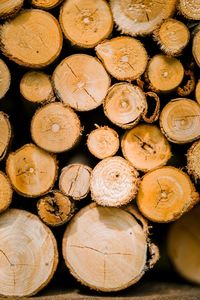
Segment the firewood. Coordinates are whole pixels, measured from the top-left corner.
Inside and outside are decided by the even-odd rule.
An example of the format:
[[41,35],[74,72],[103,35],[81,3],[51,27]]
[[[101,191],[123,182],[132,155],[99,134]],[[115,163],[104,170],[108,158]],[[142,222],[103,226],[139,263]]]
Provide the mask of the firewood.
[[126,131],[122,139],[121,146],[124,157],[131,162],[132,165],[137,169],[145,172],[165,165],[172,155],[169,143],[158,127],[154,125],[141,124],[128,131]]
[[199,51],[200,45],[200,29],[195,35],[193,39],[193,40],[192,50],[193,56],[199,68],[200,66],[200,49]]
[[91,193],[92,200],[98,204],[104,206],[119,206],[124,205],[128,203],[135,198],[138,190],[138,186],[140,181],[138,177],[138,173],[134,167],[125,159],[119,156],[113,156],[105,159],[99,162],[95,167],[92,172],[90,185]]
[[9,17],[13,17],[14,15],[18,13],[22,6],[23,6],[24,0],[1,0],[0,5],[0,19],[5,19]]
[[168,18],[173,15],[176,5],[176,0],[152,1],[149,0],[140,2],[136,1],[128,0],[110,0],[111,7],[113,14],[114,20],[116,23],[119,30],[124,34],[128,34],[133,36],[140,35],[145,35],[151,33],[162,23],[164,19]]
[[196,85],[195,92],[195,97],[198,103],[200,104],[200,81],[199,79]]
[[119,137],[117,132],[111,128],[107,126],[103,126],[101,127],[97,126],[97,128],[91,132],[88,136],[87,141],[87,146],[89,150],[93,155],[99,159],[102,159],[115,155],[119,148]]
[[30,71],[26,73],[25,73],[21,80],[20,85],[20,92],[24,99],[32,103],[37,104],[43,104],[47,102],[50,102],[54,100],[54,94],[53,89],[50,78],[48,75],[42,72],[38,71]]
[[7,209],[11,203],[12,199],[13,191],[12,193],[12,188],[10,182],[7,177],[4,173],[0,171],[0,213],[1,213]]
[[185,98],[176,98],[169,102],[164,108],[161,113],[160,118],[160,126],[162,131],[165,135],[169,141],[179,144],[192,142],[200,137],[200,133],[199,129],[200,123],[200,106],[195,101]]
[[26,211],[17,209],[10,209],[0,216],[0,247],[1,263],[0,286],[0,294],[6,296],[12,296],[13,298],[33,295],[46,286],[51,279],[57,267],[58,259],[58,253],[56,241],[53,235],[47,226],[42,223],[38,217]]
[[31,0],[32,7],[33,5],[34,7],[46,10],[49,10],[54,8],[59,5],[59,4],[63,2],[63,0]]
[[[93,289],[108,292],[121,290],[138,282],[147,270],[154,265],[158,258],[158,250],[156,246],[149,241],[148,236],[148,226],[144,218],[132,209],[128,212],[118,208],[104,208],[94,204],[90,204],[78,212],[67,227],[64,234],[62,250],[65,262],[71,273],[75,278],[83,284]],[[148,247],[150,254],[150,260],[147,259]]]
[[52,15],[47,12],[41,10],[35,9],[31,9],[23,11],[13,19],[3,24],[1,28],[0,33],[1,50],[7,57],[15,62],[20,65],[28,67],[37,68],[41,68],[46,66],[52,63],[58,56],[62,48],[62,33],[58,22]]
[[43,149],[50,152],[57,153],[63,152],[68,150],[75,146],[79,140],[81,133],[81,125],[79,119],[77,115],[71,108],[64,105],[61,103],[55,102],[46,105],[38,109],[32,119],[31,124],[31,132],[32,138],[37,145]]
[[[144,111],[142,115],[143,120],[147,123],[152,123],[158,120],[160,112],[160,100],[159,96],[155,93],[150,91],[148,92],[145,93],[145,94],[147,101],[147,106]],[[154,102],[155,100],[155,107],[153,111],[150,115],[149,113],[149,108],[151,108],[152,98]]]
[[65,36],[72,44],[85,48],[92,48],[110,35],[112,31],[113,27],[113,21],[112,14],[110,8],[108,4],[105,0],[77,0],[67,0],[63,5],[60,12],[60,18],[59,18],[62,29]]
[[192,146],[188,149],[187,156],[187,169],[189,174],[192,175],[196,182],[200,180],[200,170],[199,166],[200,154],[200,141],[196,141],[196,142],[192,144]]
[[179,11],[185,18],[193,20],[200,20],[200,5],[199,1],[193,0],[179,0],[178,7]]
[[55,157],[52,155],[39,148],[33,144],[26,144],[15,152],[9,154],[8,158],[6,162],[6,171],[11,181],[12,185],[16,192],[26,197],[38,197],[49,192],[53,186],[57,177],[57,163]]
[[180,218],[181,215],[191,209],[200,199],[198,192],[196,192],[195,188],[189,176],[184,172],[177,168],[170,166],[165,166],[149,172],[145,174],[141,182],[137,196],[137,204],[140,211],[146,218],[154,222],[163,223],[170,222]]
[[166,19],[162,24],[159,29],[154,32],[154,37],[158,42],[162,51],[169,55],[175,56],[180,55],[188,43],[190,38],[190,33],[187,27],[184,23],[179,21],[175,19]]
[[184,70],[184,79],[186,79],[186,83],[180,85],[177,89],[177,94],[183,97],[187,97],[188,96],[195,90],[196,82],[195,78],[194,71],[190,69],[186,70]]
[[64,103],[79,111],[88,111],[96,108],[101,105],[105,97],[110,86],[110,79],[108,75],[100,61],[93,57],[89,55],[83,54],[76,54],[67,57],[57,66],[53,74],[53,82],[54,88],[58,98]]
[[0,161],[4,158],[6,154],[10,143],[11,137],[11,126],[10,124],[8,115],[3,112],[0,111]]
[[192,211],[185,215],[178,221],[171,225],[168,236],[167,241],[167,250],[170,259],[176,270],[182,277],[191,282],[196,284],[200,284],[199,261],[200,241],[199,243],[200,235],[199,237],[200,215],[200,209],[198,205],[197,207],[192,210]]
[[59,191],[58,190],[54,190],[49,193],[49,194],[42,198],[37,202],[37,209],[39,217],[41,218],[43,222],[50,226],[58,226],[62,225],[70,220],[74,213],[74,204],[70,199],[70,198],[64,195]]
[[146,68],[148,58],[147,53],[144,47],[140,41],[134,38],[126,36],[122,36],[107,40],[104,41],[95,48],[97,55],[103,63],[108,72],[115,78],[122,81],[125,80],[131,81],[136,79],[140,77],[144,72]]
[[8,91],[10,87],[11,77],[10,71],[9,70],[7,66],[3,60],[1,58],[0,61],[0,99],[2,99]]
[[147,77],[149,81],[151,89],[158,92],[170,92],[176,89],[181,83],[183,79],[184,75],[184,70],[183,66],[179,60],[173,57],[169,57],[165,55],[160,54],[156,54],[153,58],[152,57],[148,65],[147,72]]
[[112,86],[109,90],[107,95],[104,100],[103,105],[105,115],[109,118],[110,121],[116,125],[125,129],[131,128],[137,124],[140,120],[142,118],[142,114],[147,110],[147,104],[145,94],[142,89],[137,86],[133,85],[129,83],[117,83]]
[[61,192],[67,196],[71,196],[73,200],[78,201],[86,197],[88,194],[90,190],[90,184],[91,170],[92,170],[89,166],[79,163],[75,164],[70,164],[61,170],[61,174],[59,180],[59,188]]

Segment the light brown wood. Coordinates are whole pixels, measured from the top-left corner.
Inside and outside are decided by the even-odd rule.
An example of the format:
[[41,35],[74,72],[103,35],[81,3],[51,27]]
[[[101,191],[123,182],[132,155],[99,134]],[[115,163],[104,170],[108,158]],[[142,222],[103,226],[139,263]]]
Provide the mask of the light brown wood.
[[35,294],[49,283],[57,267],[58,259],[58,254],[56,241],[50,230],[42,223],[38,217],[26,211],[17,209],[10,209],[0,216],[0,257],[1,261],[0,288],[0,294],[6,296],[12,296],[13,298],[27,296]]
[[179,218],[182,214],[186,212],[194,206],[200,199],[199,195],[196,191],[194,186],[188,175],[179,169],[170,166],[166,166],[145,174],[142,180],[140,185],[139,190],[137,197],[137,204],[140,211],[146,218],[154,222],[163,223],[170,222],[175,220]]
[[10,17],[11,17],[18,13],[18,12],[21,8],[23,6],[24,0],[1,0],[0,3],[0,19],[4,19]]
[[195,97],[198,103],[200,104],[200,81],[199,79],[196,85],[195,92]]
[[[140,216],[141,224],[138,220],[139,215],[134,213],[134,211],[128,212],[118,208],[105,208],[92,204],[80,210],[72,220],[68,226],[64,234],[62,249],[63,255],[67,266],[74,277],[83,284],[93,289],[108,292],[121,290],[129,286],[138,282],[150,265],[147,256],[148,247],[146,226],[143,227],[144,219]],[[150,245],[150,249],[156,248]]]
[[90,181],[91,173],[92,169],[88,166],[80,163],[72,164],[70,164],[61,170],[61,174],[59,180],[59,188],[62,192],[64,194],[73,198],[71,199],[78,201],[86,197],[88,194],[90,190]]
[[104,0],[69,0],[64,2],[60,12],[60,18],[59,18],[62,29],[65,36],[72,44],[77,45],[84,48],[92,48],[110,35],[112,31],[113,27],[113,20],[111,11],[108,3]]
[[53,74],[53,78],[52,78],[55,91],[59,99],[64,103],[79,111],[88,111],[96,108],[101,105],[105,97],[110,86],[110,79],[101,62],[94,57],[84,54],[75,54],[65,58],[56,68]]
[[137,193],[140,180],[139,181],[138,175],[139,175],[135,168],[125,159],[119,156],[113,156],[105,159],[99,162],[95,167],[92,172],[90,185],[91,193],[92,200],[98,204],[104,206],[110,206],[112,207],[124,205],[128,203],[134,199]]
[[198,0],[179,0],[178,5],[179,12],[184,15],[185,18],[195,20],[200,20],[200,1]]
[[40,196],[49,192],[53,186],[57,177],[57,163],[55,157],[52,155],[39,148],[33,144],[26,144],[15,152],[9,154],[8,158],[6,162],[6,171],[11,181],[13,188],[20,194],[26,197],[36,197]]
[[169,55],[175,56],[180,55],[188,43],[190,38],[190,33],[186,25],[182,22],[178,21],[179,20],[169,18],[162,23],[159,29],[155,31],[154,36],[155,40],[157,40],[160,46],[161,50],[165,53]]
[[104,112],[110,121],[116,125],[124,129],[131,128],[137,124],[141,118],[143,113],[147,110],[147,104],[145,94],[142,89],[137,86],[133,85],[129,83],[117,83],[112,86],[109,90],[107,95],[104,100],[103,104]]
[[31,124],[31,133],[33,141],[40,147],[49,152],[58,153],[63,152],[69,150],[77,144],[80,138],[82,129],[79,119],[76,113],[69,107],[62,104],[62,103],[55,102],[46,105],[36,111],[32,119]]
[[186,97],[188,96],[195,90],[196,82],[194,71],[190,69],[186,70],[184,70],[184,78],[181,85],[177,88],[177,94],[181,96],[182,97]]
[[125,158],[130,161],[133,166],[137,169],[146,172],[165,165],[170,158],[172,154],[171,152],[171,148],[167,140],[158,127],[154,125],[141,124],[128,131],[126,131],[122,139],[121,146],[122,152]]
[[59,5],[59,4],[63,2],[63,0],[31,0],[32,7],[33,5],[34,7],[46,10],[49,10],[54,8]]
[[42,198],[37,202],[37,209],[39,217],[41,218],[43,222],[50,226],[59,226],[64,224],[70,220],[74,213],[74,204],[70,199],[70,198],[64,195],[58,190],[54,190],[49,193],[49,194]]
[[200,141],[196,141],[196,142],[192,144],[192,146],[188,149],[187,156],[187,170],[190,175],[192,175],[196,182],[198,182],[200,178],[200,169],[199,165],[200,155]]
[[[147,123],[152,123],[158,120],[160,112],[160,99],[158,95],[156,93],[149,91],[150,92],[146,92],[145,94],[147,102],[147,106],[142,115],[143,120]],[[150,108],[153,106],[151,105],[152,99],[155,103],[155,107],[152,113],[150,115],[149,113],[149,108]]]
[[164,108],[161,113],[160,118],[160,127],[162,131],[165,135],[169,141],[179,144],[192,142],[200,137],[199,127],[200,125],[200,106],[195,101],[185,98],[177,98],[170,101]]
[[37,68],[41,68],[46,66],[52,63],[58,56],[62,48],[62,41],[63,39],[61,30],[58,22],[52,15],[47,12],[41,10],[35,9],[30,9],[28,10],[24,10],[13,19],[3,24],[0,31],[1,35],[0,34],[1,49],[4,54],[10,59],[20,65],[28,67]]
[[200,247],[200,237],[199,233],[200,219],[200,209],[198,205],[192,211],[185,215],[179,220],[171,225],[167,239],[167,248],[169,257],[176,270],[182,277],[191,282],[196,284],[200,284],[200,276],[199,269],[200,259],[199,255]]
[[198,30],[193,39],[192,52],[194,58],[199,68],[200,66],[200,30]]
[[1,213],[7,209],[10,206],[12,199],[13,192],[12,189],[10,182],[7,177],[4,173],[0,171],[0,213]]
[[150,87],[154,90],[158,92],[170,92],[177,88],[179,86],[183,79],[184,75],[184,69],[181,63],[178,59],[161,54],[156,54],[150,61],[148,65],[147,72],[147,77],[149,81],[150,85]]
[[140,41],[134,38],[126,36],[121,36],[108,40],[104,41],[95,48],[97,55],[103,63],[105,67],[110,74],[117,79],[122,81],[125,80],[131,81],[136,79],[140,77],[144,72],[146,68],[148,58],[147,53],[144,47]]
[[93,155],[99,159],[102,159],[115,155],[119,148],[119,137],[117,132],[111,128],[107,126],[97,126],[96,130],[91,131],[87,139],[87,146],[89,150]]
[[30,71],[26,73],[25,73],[20,82],[20,92],[24,99],[32,103],[43,104],[47,102],[50,102],[54,100],[54,94],[53,89],[50,78],[48,75],[42,72],[38,71]]
[[117,25],[118,29],[124,34],[133,35],[131,36],[141,35],[145,35],[151,33],[162,23],[164,19],[168,18],[173,15],[176,5],[176,0],[151,1],[151,0],[142,1],[122,0],[110,0],[111,7],[113,14],[114,20]]
[[0,112],[0,161],[3,160],[6,154],[10,143],[11,137],[11,126],[10,124],[8,115],[1,111]]
[[0,60],[0,99],[1,99],[5,96],[8,91],[10,87],[11,79],[11,75],[9,70],[7,66],[3,60],[1,58]]

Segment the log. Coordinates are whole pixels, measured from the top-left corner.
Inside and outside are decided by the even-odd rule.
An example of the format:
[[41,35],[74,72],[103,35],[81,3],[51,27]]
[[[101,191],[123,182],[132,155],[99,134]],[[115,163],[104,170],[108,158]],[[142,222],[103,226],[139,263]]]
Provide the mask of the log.
[[113,29],[113,20],[112,15],[109,4],[104,0],[86,0],[69,0],[64,2],[63,6],[61,7],[59,20],[64,34],[67,39],[74,45],[85,48],[92,48],[94,47],[110,35]]
[[127,204],[134,199],[138,191],[138,186],[140,182],[138,175],[139,175],[135,168],[126,160],[119,156],[113,156],[105,159],[99,162],[92,171],[90,185],[91,193],[91,197],[93,201],[102,206],[108,206],[115,207]]
[[127,83],[117,83],[112,86],[108,91],[108,93],[103,102],[104,113],[111,122],[120,127],[124,129],[128,129],[133,127],[139,122],[142,117],[142,115],[147,109],[147,105],[145,93],[138,86]]
[[100,61],[93,57],[89,55],[83,54],[75,54],[65,58],[56,68],[53,74],[52,80],[55,92],[58,98],[64,103],[79,111],[88,111],[96,108],[101,105],[105,97],[110,86],[110,78],[104,68]]
[[[146,92],[145,94],[147,102],[147,106],[144,111],[142,115],[143,120],[147,123],[152,123],[158,120],[160,112],[160,99],[158,95],[156,93],[149,91],[150,92]],[[152,107],[152,101],[156,102],[155,103],[155,107],[151,113]]]
[[192,146],[188,149],[187,154],[187,170],[190,175],[194,178],[195,182],[198,182],[200,178],[200,170],[199,166],[200,152],[200,141],[196,141],[196,142],[192,144]]
[[115,78],[122,81],[132,81],[140,77],[144,72],[146,68],[148,58],[147,53],[144,47],[140,41],[134,38],[126,36],[121,36],[108,40],[104,41],[95,48],[96,53],[99,58],[103,63],[108,72]]
[[195,92],[195,96],[196,100],[200,105],[200,81],[199,79],[196,85]]
[[1,111],[0,112],[0,161],[3,160],[6,154],[10,144],[12,131],[11,130],[11,126],[10,124],[8,115]]
[[99,159],[103,159],[115,155],[119,148],[119,137],[117,132],[113,129],[107,126],[97,126],[97,128],[89,133],[87,140],[87,146],[90,153]]
[[[90,204],[79,211],[67,227],[63,239],[62,252],[67,266],[74,277],[83,284],[93,289],[106,292],[117,291],[124,289],[138,282],[147,270],[154,265],[158,258],[158,252],[157,247],[148,241],[148,227],[144,219],[132,210],[130,212],[117,208],[104,208],[94,204]],[[149,261],[147,256],[148,248],[154,250]]]
[[125,132],[122,139],[121,146],[122,151],[123,155],[136,169],[146,172],[162,166],[166,164],[169,159],[170,159],[172,154],[170,145],[167,140],[158,127],[154,125],[144,124],[140,124],[135,127]]
[[39,148],[33,144],[27,144],[14,152],[10,153],[6,162],[6,171],[11,181],[12,185],[16,192],[26,197],[38,197],[45,194],[49,192],[53,186],[57,177],[57,162],[54,156],[50,154]]
[[200,211],[199,206],[198,206],[192,210],[192,211],[185,215],[178,221],[171,225],[168,235],[167,240],[167,245],[168,255],[177,273],[185,279],[191,282],[191,283],[200,284],[199,261],[199,257],[200,245],[199,241]]
[[33,104],[43,104],[54,101],[54,94],[53,89],[50,78],[48,75],[43,72],[37,71],[30,71],[26,73],[25,73],[20,82],[20,92],[24,99]]
[[17,14],[22,7],[24,3],[24,0],[1,0],[0,5],[0,19],[5,19],[11,17],[12,17]]
[[200,49],[199,51],[200,45],[200,30],[198,30],[193,39],[192,49],[192,53],[195,60],[198,66],[199,68],[200,66]]
[[0,172],[0,213],[4,212],[10,205],[11,204],[13,192],[12,189],[10,182],[5,174],[1,171]]
[[42,9],[45,10],[50,10],[56,7],[61,3],[64,1],[62,0],[31,0],[31,5],[35,7],[36,8]]
[[13,298],[33,295],[46,286],[51,279],[57,267],[58,259],[58,253],[56,241],[53,235],[47,226],[42,223],[38,217],[26,211],[17,209],[10,209],[0,216],[0,247],[1,263],[0,286],[0,294],[4,296],[14,297]]
[[193,20],[200,20],[200,5],[199,1],[192,0],[179,0],[178,5],[178,9],[179,11],[185,18]]
[[127,1],[121,0],[111,0],[110,3],[113,14],[114,20],[117,25],[118,29],[124,34],[132,35],[133,36],[151,34],[163,21],[163,20],[168,18],[172,16],[175,10],[176,6],[176,0],[153,1],[147,0],[149,1],[143,1],[137,2],[139,1],[125,0]]
[[11,75],[9,70],[7,66],[3,60],[1,58],[0,60],[0,99],[1,99],[5,96],[8,91],[10,87],[11,79]]
[[153,91],[166,93],[174,91],[181,83],[183,79],[184,75],[184,70],[183,66],[179,60],[173,57],[170,57],[162,54],[158,54],[152,57],[148,65],[147,72],[147,79],[150,83],[150,87]]
[[71,164],[65,167],[61,170],[61,174],[59,180],[59,188],[61,192],[67,196],[72,197],[73,200],[78,201],[85,198],[88,194],[90,190],[90,181],[91,173],[92,169],[88,166],[80,163],[75,163],[77,164]]
[[200,106],[195,101],[185,98],[177,98],[170,101],[164,108],[161,113],[160,118],[160,127],[162,131],[169,141],[179,144],[188,143],[193,141],[199,138],[200,136],[199,128],[200,124]]
[[72,217],[74,213],[75,208],[73,203],[70,198],[64,195],[58,190],[54,190],[49,193],[49,194],[42,198],[37,202],[37,211],[39,216],[42,220],[42,221],[48,225],[53,227],[62,225],[69,221]]
[[60,153],[69,150],[75,146],[78,142],[80,138],[82,129],[79,119],[77,115],[71,108],[64,105],[61,103],[55,102],[46,105],[38,109],[35,113],[31,121],[31,133],[33,141],[40,147],[45,150],[51,152],[56,153]]
[[41,10],[35,9],[29,9],[23,11],[19,14],[13,19],[3,24],[0,31],[0,37],[1,49],[4,55],[18,64],[26,67],[37,68],[41,68],[47,66],[53,62],[58,56],[62,48],[62,40],[63,42],[62,33],[58,21],[49,13]]
[[175,56],[181,55],[183,50],[186,46],[188,43],[190,39],[190,33],[187,27],[184,23],[179,21],[175,19],[169,19],[165,20],[161,25],[159,29],[157,29],[154,33],[154,38],[158,43],[162,51],[168,55]]
[[146,218],[154,222],[165,223],[173,221],[178,219],[183,214],[192,208],[200,199],[199,195],[196,191],[194,186],[188,175],[179,169],[171,166],[165,166],[149,172],[145,174],[141,182],[137,196],[137,204],[140,211]]

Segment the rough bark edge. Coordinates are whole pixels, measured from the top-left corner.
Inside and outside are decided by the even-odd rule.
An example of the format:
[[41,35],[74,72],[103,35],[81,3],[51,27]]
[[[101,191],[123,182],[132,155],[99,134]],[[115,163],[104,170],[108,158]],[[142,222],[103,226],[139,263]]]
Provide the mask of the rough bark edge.
[[8,184],[10,187],[11,194],[8,203],[7,201],[7,206],[3,209],[0,210],[0,214],[7,210],[12,202],[13,193],[13,189],[10,181],[8,177],[4,172],[0,171],[0,174],[6,179]]
[[188,79],[186,84],[182,87],[181,88],[181,84],[177,89],[178,96],[179,95],[183,97],[189,96],[194,90],[195,88],[195,78],[194,73],[193,71],[189,69],[190,70],[184,70],[184,74],[185,76],[189,76],[189,79]]
[[35,8],[36,8],[48,11],[60,5],[64,0],[58,0],[57,3],[48,7],[42,6],[44,5],[38,5],[33,3],[32,4],[33,0],[30,0],[30,4]]
[[24,0],[21,0],[21,3],[17,6],[11,11],[7,13],[3,13],[1,14],[0,12],[0,19],[2,20],[6,20],[6,19],[15,17],[21,9],[24,3]]
[[[145,95],[150,97],[154,99],[156,103],[156,105],[155,109],[153,113],[150,117],[147,117],[148,111],[148,107],[146,109],[143,113],[142,116],[143,120],[147,123],[152,123],[158,120],[160,112],[160,99],[156,93],[152,92],[146,92]],[[148,106],[148,102],[147,101],[147,106]]]
[[8,136],[8,144],[6,146],[4,151],[0,157],[0,161],[2,161],[5,157],[7,153],[8,149],[10,146],[12,138],[12,128],[9,120],[9,116],[5,113],[2,111],[0,111],[0,115],[3,115],[8,126],[9,135]]

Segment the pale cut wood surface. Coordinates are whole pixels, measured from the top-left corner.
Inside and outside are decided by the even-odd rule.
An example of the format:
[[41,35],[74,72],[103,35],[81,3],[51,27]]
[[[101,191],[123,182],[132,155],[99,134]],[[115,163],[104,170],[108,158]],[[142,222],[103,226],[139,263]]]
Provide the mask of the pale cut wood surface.
[[5,173],[4,174],[1,170],[0,172],[0,213],[1,213],[7,209],[11,203],[12,199],[13,192],[12,189],[11,184]]
[[1,58],[0,61],[0,99],[2,99],[8,91],[10,87],[11,77],[10,71],[9,70],[7,66],[3,60]]
[[33,5],[34,7],[46,10],[49,10],[56,7],[57,6],[64,1],[62,0],[31,0],[32,7]]
[[200,29],[195,35],[193,39],[192,52],[194,58],[199,68],[200,66]]
[[0,161],[5,157],[7,150],[8,149],[11,138],[11,126],[10,124],[8,115],[1,111],[0,112]]
[[199,79],[196,85],[195,92],[195,97],[198,103],[200,104],[200,81]]
[[200,20],[200,1],[198,0],[179,0],[178,4],[178,8],[180,12],[180,13],[184,15],[184,17],[193,20]]
[[21,8],[23,6],[24,0],[1,0],[0,3],[0,20],[1,18],[3,19],[8,17],[12,17],[14,15],[18,13],[18,12]]
[[200,142],[199,140],[192,144],[192,146],[188,149],[187,156],[187,170],[188,172],[193,178],[196,182],[197,183],[200,178],[200,168],[199,164],[200,156]]

